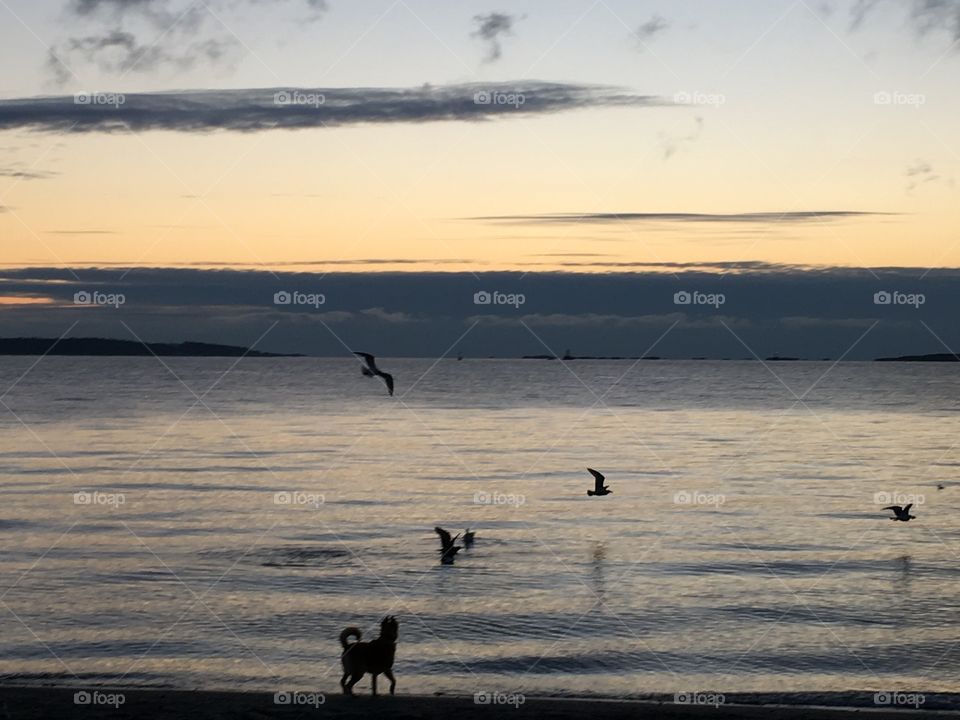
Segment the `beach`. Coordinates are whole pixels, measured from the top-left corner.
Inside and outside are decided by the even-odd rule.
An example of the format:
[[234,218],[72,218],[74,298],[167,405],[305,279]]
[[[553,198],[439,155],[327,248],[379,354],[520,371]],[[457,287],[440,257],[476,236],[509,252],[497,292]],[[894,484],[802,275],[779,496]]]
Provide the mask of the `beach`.
[[709,718],[716,720],[767,718],[774,720],[846,720],[867,715],[874,720],[920,716],[930,718],[960,717],[957,711],[806,706],[720,704],[716,705],[691,705],[661,702],[578,699],[527,698],[521,703],[478,703],[474,697],[432,696],[327,696],[321,699],[305,693],[299,697],[301,703],[278,704],[271,693],[130,689],[98,689],[100,705],[75,703],[75,694],[85,692],[90,699],[92,690],[38,687],[0,687],[0,714],[12,720],[61,717],[108,717],[114,719],[160,720],[198,715],[205,718],[308,718],[313,715],[349,720],[373,717],[412,720],[429,720],[454,717],[465,720],[499,717],[536,717],[540,719],[572,720],[586,717],[623,718],[658,718],[682,720]]

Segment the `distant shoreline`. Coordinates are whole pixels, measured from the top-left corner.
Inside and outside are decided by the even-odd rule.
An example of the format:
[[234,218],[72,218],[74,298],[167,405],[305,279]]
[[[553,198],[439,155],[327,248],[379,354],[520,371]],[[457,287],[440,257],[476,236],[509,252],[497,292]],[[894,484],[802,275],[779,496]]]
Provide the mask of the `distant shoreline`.
[[937,353],[939,354],[915,355],[910,355],[895,357],[886,357],[877,359],[878,362],[955,362],[960,361],[960,356],[950,353]]
[[[277,353],[253,350],[246,347],[200,342],[160,343],[102,338],[20,338],[0,338],[0,356],[130,357],[212,357],[287,358],[325,357],[329,356],[311,356],[295,353]],[[665,358],[658,356],[579,356],[568,353],[562,356],[543,354],[514,357],[495,357],[449,358],[450,360],[473,359],[509,359],[558,361],[678,361],[739,362],[762,360],[753,357],[731,358],[709,358],[705,357]],[[959,362],[960,356],[950,353],[936,353],[874,358],[873,362]],[[776,356],[764,357],[761,362],[834,362],[833,357],[808,358]],[[870,362],[869,359],[850,362]]]
[[76,356],[145,357],[155,356],[166,357],[252,357],[259,358],[304,357],[301,355],[272,353],[253,350],[245,347],[196,342],[166,343],[145,343],[134,341],[99,338],[0,338],[0,356]]

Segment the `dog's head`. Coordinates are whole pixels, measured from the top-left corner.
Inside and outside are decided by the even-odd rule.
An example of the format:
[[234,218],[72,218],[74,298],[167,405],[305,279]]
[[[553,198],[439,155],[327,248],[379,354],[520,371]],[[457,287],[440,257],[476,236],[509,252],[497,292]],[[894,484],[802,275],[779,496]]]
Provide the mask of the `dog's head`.
[[398,622],[394,616],[385,616],[381,622],[381,637],[394,641],[396,641],[398,634]]

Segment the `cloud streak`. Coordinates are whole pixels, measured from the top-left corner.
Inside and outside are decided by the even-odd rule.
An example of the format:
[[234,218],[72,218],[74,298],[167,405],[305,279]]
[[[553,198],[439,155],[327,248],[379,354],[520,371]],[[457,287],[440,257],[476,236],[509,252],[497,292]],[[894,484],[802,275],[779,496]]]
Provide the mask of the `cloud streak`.
[[618,213],[567,213],[520,215],[486,216],[467,218],[468,220],[525,224],[606,223],[627,222],[696,223],[772,224],[795,223],[851,219],[874,216],[892,215],[884,213],[843,210],[818,210],[812,211],[755,212],[725,214],[697,213],[628,212]]
[[0,177],[5,177],[20,180],[29,180],[48,179],[56,176],[57,172],[28,169],[23,169],[19,167],[0,167]]
[[[194,132],[219,130],[249,132],[277,129],[302,129],[364,124],[476,121],[554,113],[585,108],[618,106],[625,107],[663,106],[672,104],[664,98],[631,94],[606,86],[525,81],[513,83],[424,86],[411,88],[245,89],[132,94],[90,98],[80,104],[71,96],[0,100],[0,130],[25,129],[79,132],[106,132],[159,130]],[[521,104],[492,102],[499,95],[524,98]]]

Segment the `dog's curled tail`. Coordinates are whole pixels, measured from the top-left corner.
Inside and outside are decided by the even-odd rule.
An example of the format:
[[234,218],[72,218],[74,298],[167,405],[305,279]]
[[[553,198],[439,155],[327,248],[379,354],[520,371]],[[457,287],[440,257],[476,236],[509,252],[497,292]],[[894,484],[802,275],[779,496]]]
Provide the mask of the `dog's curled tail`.
[[348,640],[351,636],[355,637],[357,642],[361,639],[362,635],[361,631],[355,627],[347,627],[340,633],[340,641],[343,648],[345,650],[356,643],[349,643]]

